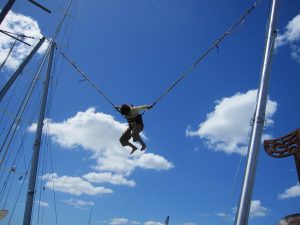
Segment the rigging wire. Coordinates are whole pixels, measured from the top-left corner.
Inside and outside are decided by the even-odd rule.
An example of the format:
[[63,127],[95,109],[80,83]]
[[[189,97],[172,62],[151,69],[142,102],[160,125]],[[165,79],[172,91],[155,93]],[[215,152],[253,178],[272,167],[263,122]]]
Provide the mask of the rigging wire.
[[[35,87],[37,79],[33,79],[32,83],[23,99],[21,105],[18,110],[16,117],[11,125],[9,133],[13,128],[13,131],[10,139],[3,154],[2,158],[0,162],[0,169],[3,163],[7,153],[8,149],[11,144],[13,136],[14,136],[16,131],[17,131],[20,119],[24,114],[26,107],[28,104],[31,96]],[[9,134],[8,134],[5,139],[5,141],[2,146],[1,149],[0,153],[1,153],[3,149]],[[37,77],[41,74],[39,73],[38,73]],[[43,65],[43,60],[41,65]]]
[[[27,128],[28,126],[33,123],[34,117],[32,114],[31,121],[26,125],[25,126],[26,128],[24,128],[25,131],[23,135],[21,135],[20,145],[13,161],[11,164],[12,165],[11,169],[12,167],[13,169],[14,165],[17,165],[16,162],[18,159],[20,155],[20,151],[23,150],[23,157],[24,155],[24,142],[29,132],[29,131]],[[8,189],[7,194],[6,200],[7,200],[10,193],[13,189],[12,188],[7,188],[6,183],[6,181],[3,187],[3,193]],[[20,178],[17,180],[20,180],[24,178],[23,176],[28,174],[27,173],[28,169],[25,168],[29,168],[29,164],[27,167],[25,160],[24,159],[24,164],[26,173],[20,173],[22,174]],[[20,172],[12,171],[12,168],[8,175],[9,177],[12,173],[14,174],[13,177],[14,178],[16,173],[18,173]],[[19,125],[21,125],[19,129],[20,132],[17,133],[21,134],[22,124]],[[20,192],[22,190],[21,188]],[[2,190],[1,191],[2,193]],[[1,198],[2,200],[2,197]]]
[[[16,118],[21,118],[25,110],[25,109],[29,102],[29,100],[37,83],[40,72],[43,66],[44,59],[46,59],[46,57],[44,57],[37,71],[37,74],[33,79],[30,86],[27,91],[19,109],[19,111],[17,114]],[[21,192],[23,188],[23,184],[26,182],[21,182],[23,183],[21,187],[18,195],[14,205],[12,215],[13,215],[15,208],[19,198]],[[27,176],[28,168],[30,168],[30,164],[29,164],[27,169],[26,169],[26,173],[24,179],[24,181]],[[11,216],[9,220],[9,224],[11,222],[12,216]],[[32,124],[33,118],[33,116],[32,115],[32,120],[29,125]],[[21,142],[21,146],[23,145],[23,143],[24,139]],[[19,152],[21,148],[23,149],[23,147],[21,147],[20,147],[18,152]],[[17,155],[15,159],[14,163],[16,161],[17,157]],[[3,161],[4,159],[4,155],[2,159]],[[20,111],[21,107],[23,109]],[[25,138],[26,135],[24,135],[24,138]],[[28,129],[26,129],[27,131],[28,133]],[[20,177],[19,180],[21,179]],[[14,122],[13,124],[15,124]],[[22,125],[21,123],[20,125]],[[18,155],[18,153],[16,154]],[[24,166],[26,167],[26,165]],[[20,112],[22,113],[19,113]]]
[[[27,127],[31,124],[33,120],[33,115],[32,118],[30,122],[26,125],[26,128],[24,128],[25,132],[22,136],[21,132],[23,123],[19,123],[19,125],[15,127],[20,131],[16,133],[19,134],[20,134],[20,145],[14,158],[10,163],[8,159],[8,157],[9,159],[12,152],[11,150],[7,156],[6,155],[7,160],[5,162],[4,166],[10,164],[11,164],[9,168],[12,168],[6,172],[9,172],[8,177],[9,178],[10,178],[10,174],[21,173],[14,170],[13,169],[16,164],[16,162],[18,159],[21,149],[23,150],[23,157],[24,155],[24,149],[23,144],[26,137],[28,133],[28,131]],[[7,181],[4,181],[4,183],[0,193],[4,193],[6,190],[7,189],[6,184]],[[2,183],[1,181],[3,177],[3,173],[1,173],[0,182],[1,183]],[[11,189],[12,188],[8,188],[7,196],[8,196]],[[18,117],[19,112],[15,118],[16,119],[20,117]],[[24,162],[25,168],[26,171],[26,162]],[[12,141],[14,135],[12,135],[11,138]],[[15,135],[14,141],[16,140],[16,136]],[[13,124],[15,125],[16,123],[14,122]],[[2,198],[2,197],[0,198],[1,200]],[[21,176],[22,178],[22,175]]]
[[[214,48],[218,48],[219,44],[223,41],[225,37],[235,32],[241,26],[245,19],[253,10],[256,6],[256,1],[232,26],[217,39],[215,41],[194,63],[184,72],[176,79],[174,83],[170,86],[153,102],[152,106],[156,105],[159,101],[160,101],[181,81],[188,75]],[[81,74],[84,78],[85,79],[81,81],[88,81],[97,91],[100,95],[101,94],[115,109],[116,107],[110,99],[95,85],[81,69],[76,65],[74,61],[67,57],[67,55],[61,51],[60,52],[64,59],[72,65],[77,72]]]
[[0,134],[0,138],[4,133],[5,128],[8,126],[9,120],[6,119],[4,122],[3,120],[6,115],[9,119],[15,119],[15,117],[14,113],[13,113],[8,110],[8,106],[9,106],[12,100],[17,88],[19,84],[19,79],[17,79],[17,80],[12,91],[11,90],[11,94],[7,100],[5,106],[1,107],[1,109],[3,112],[3,113],[0,119],[0,124],[3,125],[2,132]]
[[[0,67],[0,70],[2,70],[2,68],[3,68],[5,64],[12,52],[14,47],[15,47],[16,43],[17,43],[17,39],[16,38],[12,45],[6,57],[2,63]],[[19,38],[19,36],[16,37]]]
[[52,10],[52,13],[46,18],[48,18],[45,22],[41,23],[40,28],[40,29],[44,34],[44,30],[47,28],[48,28],[55,23],[54,18],[58,18],[59,16],[58,14],[62,12],[63,10],[64,4],[65,6],[65,1],[63,1],[63,2],[59,4],[56,8]]
[[4,208],[5,208],[9,195],[11,189],[12,191],[12,187],[15,176],[15,173],[13,173],[13,179],[12,177],[8,190],[10,191],[7,192],[3,207]]
[[90,212],[89,218],[88,225],[90,225],[91,220],[92,216],[93,207],[92,205]]
[[[41,166],[39,166],[39,170],[40,170],[39,174],[45,174],[46,168],[46,155],[47,151],[48,131],[47,129],[45,136],[44,137],[44,141],[42,141],[42,143],[46,143],[42,146],[43,151],[40,151],[43,153],[40,155],[40,159],[41,158],[43,159],[38,161],[41,161]],[[40,217],[41,205],[43,200],[44,194],[43,196],[44,191],[42,187],[44,186],[43,183],[43,179],[40,179],[40,183],[39,196],[37,201],[38,203],[37,221],[37,224],[39,224]]]
[[10,34],[10,32],[1,30],[0,30],[0,32],[18,41],[28,46],[32,46],[31,45],[24,41],[18,38],[20,35],[15,34],[13,34],[18,36],[16,37]]
[[227,204],[226,209],[223,217],[222,224],[223,225],[224,225],[227,218],[230,205],[230,202],[232,198],[237,182],[239,173],[241,168],[242,162],[244,158],[244,155],[246,151],[246,147],[242,152],[238,163],[237,168],[232,185],[228,195],[227,201],[226,206]]
[[[49,124],[47,123],[45,127],[46,132],[45,137],[45,148],[48,150],[45,152],[49,152],[50,158],[50,163],[52,178],[52,186],[53,194],[54,210],[56,225],[58,225],[57,203],[56,199],[55,186],[53,176],[54,171],[53,170],[53,159],[52,154],[51,141],[48,139],[50,138],[48,134],[49,134]],[[56,87],[58,86],[53,87],[53,85],[50,85],[49,96],[49,100],[48,102],[46,115],[50,118],[51,108],[53,98],[56,91]],[[60,76],[61,74],[61,66],[58,70],[57,65],[57,58],[54,58],[53,67],[53,74],[57,74],[57,76]],[[59,72],[58,73],[55,71],[59,70]],[[52,79],[54,79],[53,76]]]
[[211,45],[195,62],[184,72],[180,75],[174,83],[168,88],[156,99],[152,105],[154,106],[155,105],[160,101],[161,101],[163,97],[164,97],[181,81],[188,75],[189,75],[192,70],[215,48],[218,48],[219,44],[222,42],[225,37],[235,32],[235,29],[241,25],[245,19],[252,11],[256,6],[256,1],[238,20],[237,22],[236,22]]
[[[246,149],[245,147],[242,152],[238,163],[237,168],[233,182],[231,188],[230,192],[229,192],[227,200],[225,213],[222,221],[222,225],[224,225],[227,217],[230,205],[230,202],[232,198],[234,190],[236,186],[238,178],[238,175],[240,171],[243,159],[244,159],[244,155],[246,155],[246,150],[248,151],[247,147]],[[248,130],[247,137],[248,143],[252,134],[253,121],[255,117],[255,114],[258,103],[258,98],[256,98],[256,104],[254,110],[252,114],[252,118],[250,118],[250,123]]]
[[32,160],[31,160],[26,171],[24,178],[19,191],[15,202],[14,205],[13,209],[11,213],[11,215],[8,222],[8,225],[10,225],[10,223],[14,214],[17,204],[24,186],[26,178],[28,174],[28,172],[32,162]]
[[[11,213],[11,217],[9,221],[9,225],[14,213],[15,208],[21,193],[23,189],[23,185],[25,182],[28,172],[29,169],[31,164],[31,160],[29,164],[30,165],[26,165],[25,159],[24,161],[25,170],[26,172],[22,174],[22,176],[18,179],[19,181],[23,179],[22,186],[21,186],[13,207],[13,211]],[[26,128],[25,127],[25,132],[22,136],[21,139],[21,143],[15,158],[12,164],[13,165],[15,165],[17,159],[19,155],[20,150],[22,149],[23,151],[23,157],[24,155],[24,142],[29,132],[30,131]],[[24,126],[28,127],[31,124],[33,123],[34,117],[32,114],[30,122],[29,121],[27,125]],[[7,195],[9,195],[9,192],[13,189],[9,189]],[[32,110],[36,112],[38,110]],[[22,128],[21,126],[20,130]]]
[[54,204],[55,219],[56,225],[58,225],[58,221],[57,206],[56,201],[57,203],[56,198],[55,188],[54,175],[53,164],[52,149],[50,144],[50,152],[49,150],[50,156],[50,163],[51,167],[52,181],[53,198]]
[[59,51],[60,53],[67,62],[69,62],[74,68],[78,72],[85,78],[84,81],[88,81],[97,91],[99,93],[115,108],[116,107],[112,102],[98,87],[89,79],[87,75],[85,75],[85,72],[84,74],[75,63],[75,62],[67,57],[66,54],[61,51]]
[[[14,216],[12,216],[15,210],[16,205],[18,201],[20,194],[23,188],[23,186],[25,182],[22,182],[22,188],[21,186],[18,196],[17,194],[17,199],[16,199],[13,211],[9,220],[9,225],[11,221],[13,217]],[[30,168],[31,163],[30,161],[29,165],[24,164],[25,168],[27,167],[26,172],[24,179],[25,180],[27,176],[29,168]],[[18,152],[20,152],[21,148],[23,151],[23,156],[24,162],[26,161],[25,158],[25,154],[23,145],[21,143],[21,147],[20,147]],[[56,221],[56,225],[57,223],[57,215],[56,204],[56,200],[55,202],[55,207]],[[69,34],[67,33],[65,37],[69,43],[70,37],[71,36],[66,36]],[[38,80],[36,76],[33,80],[36,82]],[[50,105],[53,99],[53,95],[52,97],[49,102]],[[20,116],[16,116],[15,119],[20,118],[21,118]],[[40,72],[41,68],[41,66],[38,71]],[[17,155],[14,161],[15,162],[17,158]],[[38,218],[38,224],[39,222],[39,217]],[[72,30],[74,25],[73,23]],[[4,160],[4,156],[2,159]],[[50,49],[46,50],[49,51],[49,50]],[[27,97],[23,98],[25,99]],[[21,105],[20,109],[22,107]],[[11,182],[10,186],[12,184]],[[45,56],[47,55],[46,53]],[[29,96],[28,99],[29,101]],[[25,105],[24,108],[25,110]],[[53,168],[52,171],[53,173]],[[24,99],[23,101],[24,103]],[[43,165],[45,165],[44,163]],[[39,216],[39,214],[37,215]],[[62,69],[62,66],[61,67]],[[61,69],[60,70],[61,72]],[[33,92],[33,89],[32,90]],[[45,155],[44,156],[45,158]],[[44,168],[45,170],[45,167]],[[8,197],[8,194],[7,195]]]
[[[40,39],[38,40],[42,39],[39,37],[29,36],[22,33],[16,33],[1,29],[0,28],[0,32],[5,34],[8,35],[13,35],[17,36],[17,38],[12,36],[12,38],[17,39],[15,40],[23,42],[22,40],[18,39],[19,37],[23,38],[36,39]],[[26,42],[25,44],[27,44]]]

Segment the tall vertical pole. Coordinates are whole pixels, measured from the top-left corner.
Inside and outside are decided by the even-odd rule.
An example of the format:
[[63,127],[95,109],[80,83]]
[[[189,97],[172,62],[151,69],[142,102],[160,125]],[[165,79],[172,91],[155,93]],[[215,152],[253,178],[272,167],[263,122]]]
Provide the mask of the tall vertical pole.
[[50,51],[46,77],[44,84],[44,90],[42,99],[42,103],[37,126],[35,141],[33,146],[33,150],[32,163],[30,173],[28,188],[26,203],[25,211],[24,214],[23,225],[30,225],[31,222],[32,208],[34,198],[36,179],[38,164],[41,140],[42,136],[43,124],[45,113],[49,86],[53,60],[55,47],[55,43],[52,43]]
[[266,40],[263,62],[261,73],[260,87],[258,91],[258,99],[255,113],[254,122],[252,129],[248,155],[246,168],[243,185],[241,193],[239,205],[236,216],[235,221],[235,225],[246,225],[248,222],[254,184],[257,163],[261,141],[262,134],[264,125],[266,105],[267,101],[267,95],[268,83],[270,75],[270,70],[271,62],[276,36],[275,21],[277,8],[278,4],[278,0],[272,0],[271,9]]
[[1,102],[6,93],[12,85],[19,75],[23,70],[24,68],[35,54],[41,46],[45,40],[45,37],[42,37],[38,43],[26,58],[21,64],[12,76],[5,85],[0,92],[0,102]]
[[9,0],[7,4],[5,6],[1,11],[0,16],[0,25],[4,19],[5,18],[7,14],[10,10],[15,2],[15,0]]
[[38,163],[40,149],[40,145],[42,136],[43,124],[45,114],[47,98],[48,94],[49,83],[50,79],[55,48],[56,48],[55,40],[60,30],[64,20],[66,17],[72,3],[72,0],[70,0],[67,8],[56,30],[50,43],[50,51],[49,60],[46,77],[42,102],[39,118],[37,126],[35,141],[33,147],[32,165],[31,166],[29,181],[27,195],[25,209],[23,221],[23,225],[30,225],[32,216],[33,201],[34,199],[36,179],[37,175]]

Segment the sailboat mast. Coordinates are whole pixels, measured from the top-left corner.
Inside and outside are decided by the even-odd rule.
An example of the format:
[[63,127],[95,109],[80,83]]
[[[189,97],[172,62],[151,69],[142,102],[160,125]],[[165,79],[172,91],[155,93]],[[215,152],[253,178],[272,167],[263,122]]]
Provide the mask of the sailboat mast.
[[31,223],[33,203],[35,193],[35,189],[37,173],[41,141],[45,115],[50,79],[52,70],[52,66],[56,45],[55,40],[60,30],[64,20],[69,10],[73,0],[70,0],[69,4],[56,30],[50,43],[50,49],[49,58],[44,88],[42,100],[39,117],[37,127],[34,145],[33,146],[33,150],[32,163],[30,171],[29,181],[25,208],[23,220],[23,225],[30,225]]
[[2,23],[7,14],[10,10],[14,4],[15,2],[15,0],[9,0],[2,10],[1,9],[0,18],[0,24]]
[[55,43],[52,43],[50,52],[48,65],[47,72],[46,76],[41,108],[38,122],[35,140],[33,147],[34,154],[33,155],[31,168],[30,173],[28,188],[26,203],[26,205],[24,215],[23,225],[30,225],[31,221],[32,208],[34,197],[35,188],[37,171],[41,140],[42,134],[43,124],[45,113],[48,94],[49,85],[52,68],[53,56],[54,58]]
[[21,64],[16,71],[11,77],[2,89],[1,88],[0,95],[0,102],[2,101],[6,93],[10,88],[18,77],[23,70],[24,68],[32,58],[44,42],[45,41],[45,37],[41,38],[37,45],[34,48],[26,58]]
[[270,70],[275,41],[277,33],[275,27],[275,23],[278,5],[278,0],[272,0],[267,34],[263,62],[261,72],[261,77],[260,86],[258,91],[258,95],[257,104],[254,117],[254,121],[251,133],[251,138],[249,144],[249,148],[246,168],[243,185],[241,193],[239,205],[236,216],[235,221],[235,225],[246,225],[248,222],[254,184],[256,170],[259,151],[261,143],[261,138],[263,130],[265,119],[265,114],[267,101],[268,91],[268,85],[270,74]]

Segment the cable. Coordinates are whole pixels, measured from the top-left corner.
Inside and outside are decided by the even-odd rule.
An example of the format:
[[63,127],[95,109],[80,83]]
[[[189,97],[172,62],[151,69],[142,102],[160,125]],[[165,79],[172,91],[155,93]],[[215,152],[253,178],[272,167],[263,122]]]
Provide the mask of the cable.
[[[222,225],[224,225],[228,214],[230,201],[232,198],[233,193],[237,182],[239,172],[240,172],[241,165],[242,163],[243,157],[246,151],[246,149],[245,147],[241,153],[240,159],[238,164],[235,176],[232,184],[231,189],[228,196],[226,206],[227,204],[226,208],[222,222]],[[250,120],[250,125],[248,129],[247,139],[249,140],[251,136],[253,124],[252,120],[253,121],[255,117],[256,108],[258,103],[258,99],[256,99],[256,104],[254,110],[252,114],[252,118]]]
[[12,45],[6,57],[2,63],[0,67],[0,71],[2,69],[9,57],[12,51],[16,44],[18,38],[20,37],[18,35],[17,39],[16,38]]
[[[213,49],[219,46],[219,43],[221,43],[225,37],[232,33],[242,24],[245,19],[252,11],[256,6],[256,1],[238,20],[238,21],[233,24],[226,32],[221,35],[221,37],[216,40],[211,47],[200,56],[186,71],[180,75],[176,81],[169,87],[153,102],[152,106],[156,105],[161,99],[165,96],[182,80],[201,62]],[[106,99],[115,109],[115,106],[101,90],[81,71],[75,63],[75,62],[71,60],[61,51],[60,52],[64,59],[68,61],[85,79],[82,81],[87,81]]]
[[88,81],[98,92],[99,93],[115,108],[116,107],[112,102],[92,81],[81,71],[75,63],[75,62],[71,60],[61,51],[59,51],[60,53],[66,61],[70,63],[74,68],[76,70],[85,78],[83,81]]
[[233,24],[226,32],[221,35],[221,37],[216,40],[211,47],[207,48],[209,49],[203,53],[187,70],[181,74],[175,82],[168,88],[156,99],[152,105],[153,106],[156,104],[166,95],[182,80],[196,67],[198,63],[204,59],[213,49],[219,46],[219,42],[220,44],[226,36],[234,32],[234,31],[244,20],[252,11],[256,6],[256,1],[238,20],[238,21]]

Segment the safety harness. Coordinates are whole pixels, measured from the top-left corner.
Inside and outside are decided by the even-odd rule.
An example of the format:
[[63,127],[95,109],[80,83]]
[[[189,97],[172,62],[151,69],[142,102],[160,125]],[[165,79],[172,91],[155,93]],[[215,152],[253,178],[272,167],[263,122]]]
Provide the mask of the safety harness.
[[144,127],[142,116],[142,114],[139,114],[133,117],[126,117],[127,120],[130,128],[132,128],[137,125],[141,125],[142,127],[142,131]]

